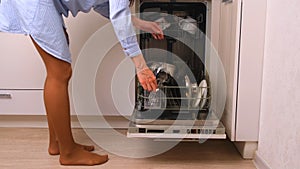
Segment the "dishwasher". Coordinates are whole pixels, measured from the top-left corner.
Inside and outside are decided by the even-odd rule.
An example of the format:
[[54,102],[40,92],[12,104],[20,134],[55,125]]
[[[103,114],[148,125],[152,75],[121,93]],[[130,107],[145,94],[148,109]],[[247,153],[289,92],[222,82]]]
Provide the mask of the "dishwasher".
[[146,20],[157,22],[163,30],[165,37],[163,40],[156,40],[149,33],[141,32],[138,37],[142,51],[148,66],[153,72],[157,79],[158,88],[156,92],[149,92],[143,89],[137,80],[135,87],[135,108],[130,121],[127,137],[132,138],[148,138],[165,140],[170,139],[198,140],[205,139],[226,139],[225,128],[220,120],[222,112],[217,112],[212,105],[219,100],[212,97],[218,98],[218,94],[212,94],[212,83],[211,76],[208,72],[205,64],[210,56],[208,51],[208,41],[206,37],[208,19],[207,12],[208,10],[206,2],[173,2],[162,2],[144,1],[139,6],[140,18]]

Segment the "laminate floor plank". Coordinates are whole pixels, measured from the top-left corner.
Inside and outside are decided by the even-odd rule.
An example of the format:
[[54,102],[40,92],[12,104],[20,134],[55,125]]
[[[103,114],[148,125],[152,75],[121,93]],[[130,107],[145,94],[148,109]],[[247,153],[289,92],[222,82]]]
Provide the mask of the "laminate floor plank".
[[[255,169],[255,167],[252,160],[243,160],[231,141],[225,140],[209,140],[204,143],[200,144],[196,142],[182,142],[180,143],[170,150],[162,154],[153,157],[137,159],[122,157],[107,152],[96,145],[96,153],[103,154],[108,153],[110,159],[107,163],[103,165],[87,167],[88,166],[60,166],[58,160],[59,156],[51,156],[47,154],[48,138],[48,133],[47,129],[31,128],[0,128],[0,169],[57,169],[61,168],[72,169],[87,169],[85,168],[96,169]],[[76,141],[83,144],[94,144],[92,140],[86,135],[82,129],[73,129],[74,136]],[[110,133],[106,130],[99,129],[99,132],[106,133],[108,137]],[[124,130],[120,130],[119,133],[124,133]]]

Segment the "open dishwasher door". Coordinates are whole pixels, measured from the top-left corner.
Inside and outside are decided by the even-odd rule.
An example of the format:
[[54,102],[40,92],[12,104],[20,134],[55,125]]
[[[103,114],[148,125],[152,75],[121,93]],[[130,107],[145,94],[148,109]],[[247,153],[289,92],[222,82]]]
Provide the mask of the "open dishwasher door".
[[177,116],[173,114],[166,115],[169,117],[162,117],[156,118],[155,112],[147,112],[145,113],[137,111],[134,114],[127,133],[127,137],[132,138],[149,138],[161,140],[165,139],[168,140],[172,139],[177,140],[190,140],[213,139],[226,139],[225,129],[223,125],[214,114],[210,114],[208,118],[208,113],[199,113],[197,118],[194,113],[187,113],[180,117],[174,117]]

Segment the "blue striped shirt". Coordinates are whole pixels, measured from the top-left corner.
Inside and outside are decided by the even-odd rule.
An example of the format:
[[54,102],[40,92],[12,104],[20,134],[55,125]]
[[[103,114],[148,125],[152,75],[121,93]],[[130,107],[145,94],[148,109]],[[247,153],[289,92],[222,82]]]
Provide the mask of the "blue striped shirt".
[[129,5],[129,0],[1,0],[0,7],[0,31],[6,32],[26,34],[31,35],[36,42],[45,50],[51,54],[61,59],[69,62],[71,61],[68,46],[66,42],[62,28],[63,22],[61,15],[68,17],[69,11],[74,17],[80,12],[89,12],[92,8],[98,13],[107,18],[110,19],[117,37],[119,40],[127,56],[132,57],[139,55],[141,51],[139,47],[134,29],[132,25],[131,16]]

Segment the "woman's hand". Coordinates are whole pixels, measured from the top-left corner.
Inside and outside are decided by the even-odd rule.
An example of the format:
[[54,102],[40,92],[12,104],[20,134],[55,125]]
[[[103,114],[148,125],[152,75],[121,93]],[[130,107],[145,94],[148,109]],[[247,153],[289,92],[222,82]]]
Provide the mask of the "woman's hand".
[[138,79],[143,88],[148,91],[156,91],[157,87],[156,77],[155,77],[153,73],[147,66],[144,59],[142,54],[132,58],[133,63],[134,63],[136,68],[137,74]]
[[137,76],[140,83],[145,90],[150,91],[156,91],[157,87],[157,84],[156,79],[153,73],[149,68],[147,68],[137,71]]
[[142,20],[134,16],[132,18],[133,25],[137,28],[144,31],[151,33],[154,38],[157,39],[161,40],[164,39],[164,35],[162,30],[158,24],[157,23],[148,21]]

